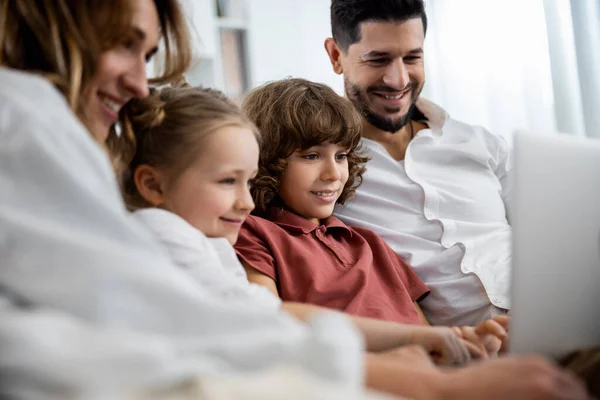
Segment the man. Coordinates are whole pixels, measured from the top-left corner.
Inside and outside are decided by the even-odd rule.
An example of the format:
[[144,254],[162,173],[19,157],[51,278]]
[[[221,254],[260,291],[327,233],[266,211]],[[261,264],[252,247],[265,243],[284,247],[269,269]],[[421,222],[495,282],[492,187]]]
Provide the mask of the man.
[[507,174],[510,167],[509,150],[505,141],[481,128],[468,125],[452,119],[439,106],[419,97],[425,81],[423,45],[427,26],[423,0],[331,0],[331,16],[333,37],[324,42],[335,73],[344,75],[346,96],[364,116],[363,144],[366,155],[371,158],[364,180],[355,197],[347,206],[338,208],[335,213],[346,223],[371,229],[384,238],[392,248],[410,264],[431,290],[431,295],[420,304],[430,322],[437,325],[471,325],[509,310],[510,229],[505,204],[508,187]]

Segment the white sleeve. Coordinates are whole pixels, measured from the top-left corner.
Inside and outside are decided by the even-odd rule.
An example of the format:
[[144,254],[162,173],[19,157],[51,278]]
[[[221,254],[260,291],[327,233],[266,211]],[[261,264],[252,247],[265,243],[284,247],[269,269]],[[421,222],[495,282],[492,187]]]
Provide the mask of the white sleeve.
[[[359,382],[361,374],[361,342],[349,322],[329,318],[321,325],[307,327],[287,315],[225,304],[212,296],[171,263],[162,248],[142,226],[128,218],[109,162],[104,151],[90,136],[69,110],[62,96],[47,81],[0,67],[0,211],[0,286],[32,304],[45,307],[84,321],[103,330],[125,330],[152,337],[156,336],[169,345],[172,356],[170,367],[163,371],[166,376],[191,364],[201,365],[203,373],[227,373],[252,370],[283,362],[299,365],[336,380]],[[320,337],[335,328],[345,344],[343,349],[336,343],[323,342]]]
[[67,398],[90,399],[170,400],[188,398],[207,400],[239,399],[248,400],[289,399],[293,400],[308,399],[337,400],[346,399],[387,399],[387,396],[372,394],[364,396],[361,388],[329,381],[296,365],[280,364],[264,370],[238,374],[218,375],[198,374],[206,368],[201,364],[219,364],[221,360],[210,355],[201,358],[181,353],[171,342],[159,336],[146,335],[126,330],[100,328],[66,314],[46,309],[32,309],[2,306],[0,330],[0,398],[35,400],[61,400]]

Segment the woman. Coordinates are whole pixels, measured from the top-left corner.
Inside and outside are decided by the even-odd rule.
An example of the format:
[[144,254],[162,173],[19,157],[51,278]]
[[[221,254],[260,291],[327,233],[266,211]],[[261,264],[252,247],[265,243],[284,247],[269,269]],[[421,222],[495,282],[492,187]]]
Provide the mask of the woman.
[[[47,0],[0,0],[0,193],[0,305],[4,306],[0,331],[0,380],[0,391],[18,397],[66,397],[65,393],[79,393],[110,398],[139,389],[163,388],[191,377],[234,373],[287,362],[338,381],[358,383],[361,373],[361,342],[344,319],[326,319],[313,329],[285,315],[274,311],[260,313],[225,306],[209,296],[172,263],[151,236],[126,213],[104,144],[122,106],[132,99],[148,95],[144,64],[155,54],[160,38],[164,39],[165,73],[156,81],[163,82],[179,76],[189,65],[188,35],[177,0]],[[335,331],[340,343],[329,344],[327,331]]]

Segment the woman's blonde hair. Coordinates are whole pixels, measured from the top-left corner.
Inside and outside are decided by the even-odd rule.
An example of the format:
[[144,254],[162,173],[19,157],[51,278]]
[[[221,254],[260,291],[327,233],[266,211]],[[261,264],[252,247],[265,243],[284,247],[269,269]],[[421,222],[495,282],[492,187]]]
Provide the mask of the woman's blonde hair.
[[131,100],[121,112],[122,133],[119,137],[113,136],[114,141],[109,141],[109,151],[120,167],[117,171],[121,182],[123,197],[130,210],[150,206],[138,192],[134,179],[135,170],[141,165],[148,165],[159,168],[167,173],[173,181],[201,155],[203,140],[209,135],[224,127],[235,126],[251,129],[258,139],[258,130],[224,94],[216,90],[197,87],[168,87],[157,90],[153,89],[147,98]]
[[[41,74],[54,83],[65,96],[74,112],[80,116],[83,108],[83,100],[81,95],[96,72],[102,52],[115,46],[133,34],[131,0],[0,0],[0,65]],[[179,4],[177,0],[154,0],[159,18],[165,50],[164,74],[154,81],[166,82],[183,73],[190,64],[189,36]]]

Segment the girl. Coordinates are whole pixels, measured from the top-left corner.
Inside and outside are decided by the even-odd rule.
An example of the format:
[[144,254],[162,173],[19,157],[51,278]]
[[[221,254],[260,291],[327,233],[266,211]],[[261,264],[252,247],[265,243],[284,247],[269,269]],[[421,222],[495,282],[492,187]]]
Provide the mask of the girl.
[[[124,124],[123,134],[132,138],[129,148],[122,148],[118,153],[130,161],[122,174],[124,200],[136,218],[149,228],[168,250],[171,258],[200,284],[219,298],[245,306],[260,303],[262,307],[278,309],[281,301],[261,286],[249,284],[232,248],[242,224],[254,207],[249,191],[249,186],[257,172],[259,150],[257,129],[242,113],[219,92],[209,89],[181,87],[156,90],[149,97],[132,103],[124,114],[130,124]],[[127,156],[126,150],[135,150]]]
[[[169,251],[171,258],[200,284],[218,298],[252,307],[276,309],[282,306],[279,297],[268,292],[263,286],[250,283],[231,246],[236,243],[240,228],[255,206],[250,194],[250,187],[257,173],[259,155],[256,128],[239,110],[216,91],[194,88],[165,88],[152,93],[148,98],[134,102],[125,111],[130,124],[123,132],[135,139],[135,151],[123,175],[123,193],[129,208],[137,210],[133,215],[152,230]],[[436,354],[442,363],[463,363],[467,358],[467,344],[460,341],[449,329],[414,327],[355,317],[354,321],[367,337],[367,346],[370,350],[381,351],[405,344],[416,343],[423,345]],[[292,302],[283,304],[284,308],[302,319],[307,319],[320,308],[309,308]],[[480,355],[479,350],[471,348],[474,355]]]
[[[244,100],[244,110],[263,132],[265,145],[261,151],[259,170],[252,191],[257,210],[245,222],[235,247],[251,281],[265,286],[275,295],[286,301],[312,304],[340,310],[354,315],[415,325],[427,323],[417,304],[430,292],[412,270],[384,241],[371,231],[347,226],[332,215],[335,205],[347,201],[360,183],[367,159],[361,157],[358,149],[362,127],[361,119],[351,104],[324,85],[300,79],[288,79],[270,83],[252,91]],[[455,328],[457,334],[495,355],[506,334],[498,322],[505,324],[505,319],[488,320],[476,328]]]

